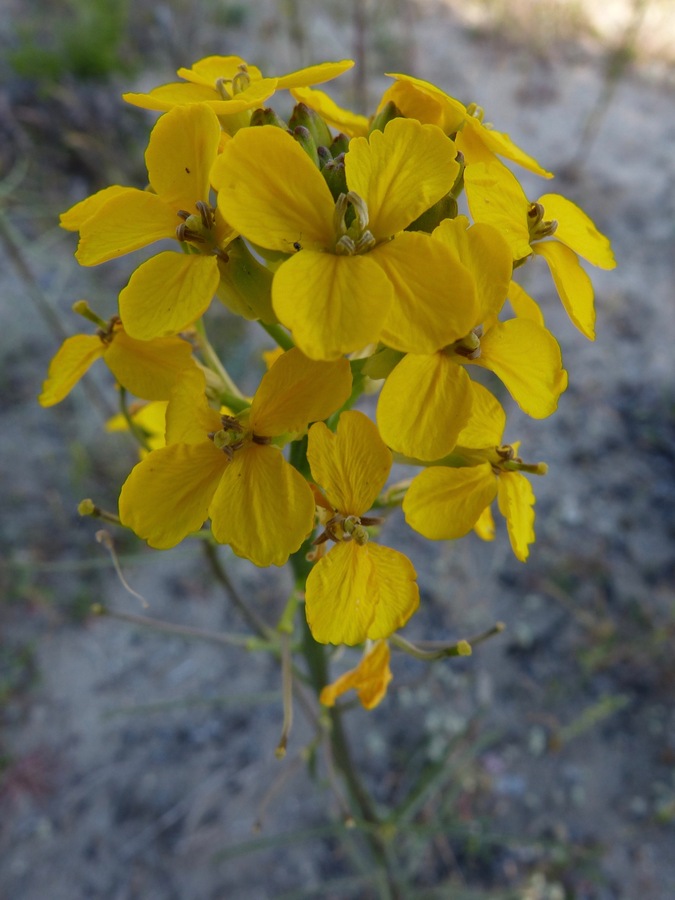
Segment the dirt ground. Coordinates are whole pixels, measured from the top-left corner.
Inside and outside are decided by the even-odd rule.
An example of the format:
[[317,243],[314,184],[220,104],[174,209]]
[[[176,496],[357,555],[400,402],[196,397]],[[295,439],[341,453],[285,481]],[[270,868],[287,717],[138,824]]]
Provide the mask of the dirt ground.
[[[1,486],[0,725],[0,900],[245,900],[379,897],[324,783],[310,778],[299,756],[311,732],[299,714],[286,761],[273,758],[282,720],[278,668],[274,659],[87,615],[92,602],[136,614],[145,612],[123,587],[94,535],[96,526],[75,513],[80,498],[91,496],[110,509],[135,456],[128,439],[102,431],[105,409],[81,386],[56,410],[40,410],[36,398],[58,338],[38,305],[45,300],[69,334],[78,326],[69,306],[82,296],[109,315],[130,262],[81,271],[72,258],[74,240],[56,227],[58,212],[108,182],[142,184],[142,153],[150,120],[118,99],[120,92],[170,80],[172,70],[213,52],[237,53],[276,74],[309,62],[360,56],[355,24],[364,28],[368,79],[347,81],[341,101],[376,100],[388,71],[409,71],[485,108],[487,118],[557,174],[554,184],[523,178],[531,198],[555,189],[579,203],[612,239],[618,270],[594,273],[599,338],[591,345],[566,320],[546,271],[532,264],[525,283],[544,305],[548,326],[560,340],[571,383],[554,418],[536,423],[509,407],[508,440],[521,440],[524,457],[549,462],[549,475],[537,481],[537,542],[526,566],[513,559],[503,527],[492,545],[473,538],[434,546],[411,534],[397,515],[386,525],[389,544],[406,548],[418,570],[423,605],[405,633],[411,638],[468,637],[502,620],[508,628],[465,660],[426,665],[397,655],[389,697],[374,714],[356,709],[347,717],[358,765],[380,804],[395,802],[423,765],[438,763],[437,774],[395,847],[416,897],[546,900],[667,900],[675,895],[675,552],[675,311],[675,80],[664,27],[675,20],[673,4],[653,2],[638,31],[626,17],[606,33],[570,15],[584,4],[528,4],[470,3],[367,3],[349,9],[330,3],[181,4],[135,4],[123,58],[146,52],[147,66],[126,75],[114,71],[107,86],[63,74],[49,83],[18,75],[3,61],[0,95],[0,210],[5,260],[0,270]],[[244,632],[244,624],[209,578],[199,547],[155,554],[122,537],[118,546],[125,575],[158,618],[215,631]],[[223,550],[222,558],[239,592],[272,619],[289,590],[284,572],[261,572]],[[260,345],[226,319],[235,376],[255,366]],[[0,31],[2,48],[16,48],[27,11],[17,3]],[[104,372],[90,377],[94,389],[108,387]]]

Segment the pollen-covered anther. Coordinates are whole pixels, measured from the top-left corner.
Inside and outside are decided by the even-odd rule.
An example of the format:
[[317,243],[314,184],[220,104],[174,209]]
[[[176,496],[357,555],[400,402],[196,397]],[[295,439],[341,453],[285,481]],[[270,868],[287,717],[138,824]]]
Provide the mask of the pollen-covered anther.
[[481,355],[480,338],[482,334],[482,326],[476,326],[468,335],[452,344],[449,349],[453,352],[470,360],[478,359]]
[[503,460],[515,460],[516,458],[515,452],[513,447],[509,444],[505,444],[500,446],[495,449],[499,457]]
[[358,544],[362,546],[366,544],[369,539],[369,535],[360,518],[356,516],[348,516],[344,518],[343,527],[344,534],[342,540],[347,541],[353,540]]

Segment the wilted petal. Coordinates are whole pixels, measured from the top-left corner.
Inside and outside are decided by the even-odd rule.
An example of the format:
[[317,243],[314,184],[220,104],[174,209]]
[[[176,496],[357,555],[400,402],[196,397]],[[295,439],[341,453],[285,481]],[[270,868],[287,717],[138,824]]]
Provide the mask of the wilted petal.
[[320,695],[320,703],[331,708],[335,703],[336,699],[350,689],[356,689],[360,701],[364,708],[371,709],[378,705],[384,697],[386,693],[387,686],[392,679],[392,675],[389,664],[390,658],[390,650],[386,641],[379,641],[365,655],[357,667],[345,673],[334,682],[323,688]]
[[510,541],[514,554],[520,561],[525,562],[529,554],[529,545],[535,541],[534,523],[535,515],[533,507],[535,503],[535,496],[529,481],[521,472],[501,472],[498,481],[498,503],[500,511],[507,521],[507,527]]

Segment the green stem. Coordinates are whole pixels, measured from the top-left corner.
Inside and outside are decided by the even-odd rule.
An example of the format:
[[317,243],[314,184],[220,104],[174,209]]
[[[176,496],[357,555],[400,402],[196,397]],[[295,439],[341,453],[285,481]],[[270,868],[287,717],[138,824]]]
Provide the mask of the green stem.
[[260,320],[258,321],[261,326],[283,350],[291,350],[295,345],[290,335],[279,324],[268,324]]
[[239,400],[248,402],[231,377],[224,367],[217,354],[208,339],[203,320],[198,320],[195,324],[195,328],[200,349],[205,363],[213,372],[217,374],[222,383],[223,387],[226,392]]

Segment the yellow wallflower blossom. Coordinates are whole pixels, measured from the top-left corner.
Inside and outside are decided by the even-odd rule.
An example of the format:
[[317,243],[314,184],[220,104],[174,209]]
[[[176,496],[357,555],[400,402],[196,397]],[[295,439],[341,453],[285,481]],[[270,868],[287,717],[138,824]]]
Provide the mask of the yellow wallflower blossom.
[[387,377],[378,402],[377,419],[382,437],[391,448],[408,456],[423,460],[436,460],[450,453],[470,416],[472,399],[471,381],[465,370],[466,365],[478,365],[497,374],[524,411],[535,418],[545,418],[557,408],[558,398],[567,385],[567,372],[563,369],[560,348],[554,337],[541,325],[522,316],[500,323],[496,317],[505,301],[510,285],[512,262],[508,245],[495,228],[480,223],[468,228],[468,219],[461,216],[441,222],[432,235],[442,241],[471,272],[477,289],[478,305],[472,328],[462,339],[431,355],[407,354]]
[[299,88],[332,80],[354,66],[353,61],[328,62],[308,67],[277,77],[264,77],[258,67],[249,64],[239,56],[209,56],[196,62],[189,68],[181,67],[177,72],[178,76],[186,80],[160,86],[147,93],[125,93],[122,98],[131,104],[142,108],[165,111],[180,105],[206,103],[221,119],[224,128],[229,131],[228,124],[246,124],[246,118],[237,121],[237,116],[259,107],[278,90]]
[[364,708],[369,710],[375,708],[385,696],[387,687],[393,676],[389,667],[390,651],[387,642],[383,640],[376,643],[366,651],[359,664],[322,689],[319,699],[322,704],[329,707],[333,706],[337,698],[351,689],[355,689],[360,701]]
[[159,119],[152,132],[146,153],[150,191],[113,185],[85,200],[62,215],[61,223],[67,230],[79,230],[80,238],[76,257],[82,265],[93,266],[166,238],[179,240],[189,247],[190,253],[163,251],[138,267],[119,297],[120,314],[130,335],[142,341],[177,333],[200,317],[211,303],[220,281],[219,260],[226,260],[225,247],[236,235],[209,203],[210,170],[218,151],[221,131],[216,115],[205,104],[175,109]]
[[407,557],[395,550],[369,542],[366,526],[373,521],[364,516],[376,499],[390,472],[392,459],[373,422],[360,411],[349,411],[341,413],[336,434],[321,423],[314,424],[309,432],[307,455],[314,480],[323,490],[330,510],[322,513],[325,526],[323,540],[335,541],[335,546],[314,565],[306,582],[306,615],[311,632],[317,642],[355,645],[369,639],[377,640],[385,638],[404,625],[417,608],[419,597],[415,570]]
[[[144,436],[147,449],[143,447],[139,448],[139,454],[141,458],[145,457],[149,451],[165,446],[166,417],[167,401],[154,401],[150,402],[130,404],[128,412],[134,427],[140,430]],[[121,413],[110,418],[105,425],[106,431],[116,432],[129,430],[129,422],[126,416]]]
[[514,260],[524,260],[533,254],[545,258],[564,307],[575,326],[589,339],[594,340],[595,315],[593,287],[590,279],[579,262],[578,256],[603,269],[613,269],[616,264],[609,241],[596,227],[590,218],[572,202],[557,194],[545,194],[531,204],[515,176],[504,166],[497,162],[488,164],[480,163],[466,168],[464,175],[468,205],[474,220],[496,226],[510,245]]
[[[295,140],[281,129],[271,126],[242,129],[229,143],[214,166],[212,177],[222,214],[243,236],[262,247],[290,255],[275,272],[272,290],[273,307],[280,321],[291,329],[295,342],[310,358],[333,359],[380,339],[396,349],[413,352],[433,352],[469,331],[475,313],[471,276],[446,247],[426,234],[402,230],[449,191],[458,172],[454,145],[438,128],[399,118],[368,138],[353,138],[345,157],[347,192],[334,201],[324,177]],[[441,286],[448,297],[447,306],[437,303]]]
[[414,478],[403,501],[403,509],[408,525],[430,540],[458,539],[477,526],[482,537],[490,539],[491,517],[485,511],[497,496],[500,511],[505,518],[513,552],[520,561],[525,561],[529,554],[529,545],[534,542],[534,492],[519,467],[543,475],[546,469],[544,465],[524,466],[516,456],[518,445],[500,445],[506,421],[504,410],[495,398],[482,385],[471,383],[474,395],[472,415],[466,427],[460,434],[453,456],[464,457],[471,464],[461,468],[430,466]]
[[188,368],[197,367],[192,358],[192,348],[189,343],[177,337],[157,338],[151,341],[140,341],[130,337],[125,331],[120,319],[115,316],[107,328],[93,335],[78,334],[67,338],[51,362],[39,401],[44,408],[55,405],[65,398],[97,359],[103,358],[119,384],[136,396],[148,400],[167,400],[177,378]]
[[382,109],[388,102],[392,101],[404,116],[438,125],[447,134],[456,134],[455,140],[458,148],[464,156],[467,166],[477,162],[488,162],[501,156],[510,160],[518,165],[546,178],[554,177],[551,173],[542,168],[537,161],[514,144],[507,134],[497,131],[490,124],[483,124],[483,110],[474,104],[467,107],[431,83],[409,75],[388,73],[389,77],[396,79],[395,83],[384,93],[378,110]]
[[314,497],[306,480],[286,461],[280,448],[274,442],[288,433],[304,432],[310,422],[324,419],[343,404],[351,392],[351,374],[348,361],[322,362],[310,361],[294,348],[283,355],[263,377],[250,408],[238,416],[221,415],[206,403],[204,374],[199,371],[185,376],[173,391],[167,412],[167,446],[152,452],[133,469],[122,489],[119,502],[120,520],[155,548],[164,549],[174,546],[210,518],[213,535],[218,542],[230,545],[236,554],[249,559],[258,566],[283,565],[312,530],[314,518]]

